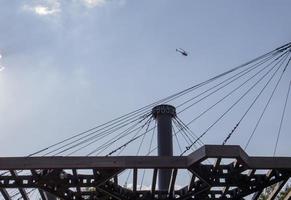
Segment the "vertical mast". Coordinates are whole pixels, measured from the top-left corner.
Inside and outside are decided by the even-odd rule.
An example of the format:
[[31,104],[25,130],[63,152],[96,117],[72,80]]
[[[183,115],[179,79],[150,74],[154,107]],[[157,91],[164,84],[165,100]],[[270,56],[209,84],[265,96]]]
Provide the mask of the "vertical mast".
[[[176,108],[170,105],[158,105],[152,109],[152,114],[155,119],[157,122],[157,130],[158,156],[173,156],[173,150],[172,131],[172,118],[176,116]],[[161,169],[160,171],[159,169],[158,180],[158,189],[161,190],[168,190],[169,185],[171,177],[171,170],[169,169]]]

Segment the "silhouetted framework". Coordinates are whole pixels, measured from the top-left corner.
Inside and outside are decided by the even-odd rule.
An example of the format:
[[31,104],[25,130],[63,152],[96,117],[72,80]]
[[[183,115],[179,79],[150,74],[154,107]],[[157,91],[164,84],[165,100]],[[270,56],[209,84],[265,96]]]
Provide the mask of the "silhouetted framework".
[[[0,170],[8,170],[13,173],[8,173],[0,175],[0,191],[5,200],[10,198],[6,191],[7,188],[18,188],[20,192],[25,188],[37,188],[41,193],[42,200],[47,198],[43,191],[48,192],[56,196],[66,200],[81,199],[107,199],[130,200],[139,199],[143,200],[166,199],[177,199],[181,200],[194,199],[243,199],[248,195],[253,194],[253,199],[257,199],[264,188],[277,183],[277,186],[273,193],[274,198],[286,182],[287,182],[291,175],[291,157],[252,157],[247,155],[239,146],[227,145],[206,145],[187,156],[174,156],[170,157],[150,156],[131,156],[109,157],[10,157],[0,158]],[[140,169],[153,169],[151,190],[137,190],[137,174]],[[156,190],[157,175],[159,169],[170,169],[172,172],[171,179],[168,191]],[[177,172],[185,168],[191,172],[192,178],[188,186],[177,190],[174,188],[175,184]],[[128,189],[124,188],[118,184],[118,174],[127,169],[133,169],[133,189]],[[89,170],[93,173],[80,174],[81,169]],[[216,162],[212,164],[206,161],[210,158],[214,158]],[[224,164],[224,159],[231,160],[230,164]],[[15,173],[16,170],[30,173]],[[24,199],[29,197],[22,196]]]

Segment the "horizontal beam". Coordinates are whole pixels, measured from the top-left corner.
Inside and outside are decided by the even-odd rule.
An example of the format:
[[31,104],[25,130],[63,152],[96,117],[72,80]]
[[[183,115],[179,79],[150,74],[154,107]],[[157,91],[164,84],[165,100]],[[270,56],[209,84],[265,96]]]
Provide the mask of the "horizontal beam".
[[228,159],[236,159],[242,163],[247,167],[250,169],[284,169],[291,170],[291,157],[258,157],[248,156],[247,154],[240,146],[236,145],[205,145],[200,148],[194,152],[188,155],[188,166],[191,166],[201,162],[207,159],[207,158]]
[[22,170],[45,169],[81,169],[104,168],[167,168],[187,168],[187,157],[170,157],[148,156],[122,156],[118,157],[0,157],[0,170]]
[[291,170],[291,157],[250,157],[242,150],[240,146],[226,145],[206,145],[187,156],[174,156],[170,157],[162,156],[126,156],[104,157],[0,157],[0,170],[17,170],[50,169],[81,169],[104,168],[118,168],[122,169],[137,168],[160,168],[183,169],[190,168],[194,165],[199,163],[208,158],[233,158],[238,160],[250,169],[282,169]]
[[291,170],[291,157],[249,157],[248,160],[247,164],[249,168],[254,169],[287,169]]

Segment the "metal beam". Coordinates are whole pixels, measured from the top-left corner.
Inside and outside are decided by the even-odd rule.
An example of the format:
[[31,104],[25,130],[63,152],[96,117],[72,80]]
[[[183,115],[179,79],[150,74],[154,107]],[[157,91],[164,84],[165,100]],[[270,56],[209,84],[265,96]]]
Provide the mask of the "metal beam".
[[133,170],[133,192],[136,193],[137,189],[137,181],[138,171],[135,167]]
[[291,165],[291,157],[249,157],[247,161],[247,165],[249,168],[256,169],[290,169]]
[[42,200],[48,200],[46,195],[45,192],[44,192],[40,189],[38,189],[38,191],[40,195]]
[[120,157],[0,157],[0,170],[9,169],[15,170],[20,169],[26,170],[37,169],[77,169],[100,168],[187,168],[187,157],[181,157],[177,156],[173,157],[146,156],[145,156],[124,156]]
[[[23,199],[24,200],[29,200],[29,198],[24,188],[20,188],[18,189]],[[13,170],[10,170],[11,176],[15,178],[17,177],[17,172]]]
[[[47,192],[45,192],[42,190],[38,188],[38,191],[40,195],[42,200],[50,200],[52,199],[48,199],[48,197],[46,193]],[[32,175],[37,176],[37,172],[35,170],[31,170]],[[55,200],[57,198],[53,199]]]
[[188,191],[190,191],[194,188],[195,184],[195,178],[196,178],[195,174],[192,174],[190,182],[188,187]]
[[22,169],[22,170],[29,169],[29,170],[36,169],[77,169],[100,168],[121,168],[125,169],[132,168],[149,168],[170,169],[176,168],[183,169],[188,168],[208,158],[234,158],[239,159],[240,163],[251,169],[291,169],[291,157],[249,157],[239,146],[229,145],[206,145],[187,156],[131,156],[109,157],[0,157],[0,170],[15,170]]
[[172,196],[175,188],[175,185],[177,173],[178,172],[177,169],[173,169],[171,175],[170,183],[169,186],[168,193],[170,197]]
[[153,194],[155,192],[157,179],[158,170],[156,167],[153,171],[153,175],[151,189],[151,193]]
[[[52,194],[48,192],[43,192],[43,196],[45,196],[46,200],[57,200],[56,196],[55,196]],[[40,188],[39,191],[42,191]]]
[[80,187],[78,183],[79,182],[78,178],[77,174],[78,176],[77,171],[78,170],[74,169],[72,171],[76,184],[77,198],[81,198],[81,191]]
[[[263,189],[261,189],[256,192],[254,194],[252,198],[252,200],[257,200],[260,196],[263,191]],[[250,178],[254,175],[256,170],[252,169],[248,174],[248,175]]]
[[288,180],[289,179],[286,179],[282,181],[278,183],[277,183],[271,194],[268,196],[267,200],[273,200],[275,199],[277,195],[286,183]]
[[5,200],[11,200],[11,199],[6,189],[4,188],[0,188],[0,191]]
[[[93,199],[107,199],[111,197],[112,199],[143,200],[154,200],[158,199],[165,200],[169,198],[182,200],[213,199],[241,199],[253,193],[256,199],[263,189],[277,183],[286,181],[287,178],[291,177],[291,158],[281,157],[250,157],[238,146],[229,146],[207,145],[187,156],[182,157],[136,156],[110,157],[52,157],[0,158],[0,170],[31,170],[32,174],[20,174],[13,176],[9,174],[4,174],[0,175],[0,190],[5,200],[10,200],[8,194],[6,194],[4,188],[36,188],[50,193],[63,199],[82,199],[86,198]],[[152,186],[151,190],[137,190],[137,173],[139,169],[146,169],[153,169]],[[112,180],[122,171],[128,169],[134,169],[133,182],[133,190],[129,190],[118,185],[117,182]],[[193,175],[192,179],[189,186],[181,189],[175,190],[175,182],[176,172],[180,169],[188,169]],[[158,171],[162,169],[172,170],[172,178],[168,191],[156,190]],[[208,158],[215,158],[217,161],[215,165],[202,162]],[[222,164],[224,158],[232,158],[237,161],[229,164]],[[80,174],[78,169],[86,169],[94,171],[88,174]],[[269,170],[269,173],[255,173],[257,169],[262,169]],[[87,187],[88,191],[80,190]],[[67,169],[72,171],[63,171],[63,169]],[[283,187],[283,182],[278,186]],[[97,190],[91,190],[88,188],[94,188]]]

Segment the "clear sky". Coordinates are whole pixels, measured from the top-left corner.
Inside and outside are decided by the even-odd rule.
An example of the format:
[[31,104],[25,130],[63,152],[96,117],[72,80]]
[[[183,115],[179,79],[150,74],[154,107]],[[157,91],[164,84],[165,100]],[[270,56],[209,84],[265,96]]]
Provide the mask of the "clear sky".
[[[230,0],[213,1],[207,0],[61,0],[0,0],[0,53],[2,57],[0,65],[6,67],[0,71],[0,156],[15,156],[26,155],[78,132],[109,120],[216,75],[286,43],[291,42],[291,0],[264,0],[259,1],[247,0],[236,1]],[[269,111],[269,116],[248,150],[249,154],[272,155],[283,103],[291,75],[290,68],[286,73],[273,103],[274,111]],[[291,121],[291,101],[289,104],[279,143],[278,154],[291,156],[290,139]],[[249,133],[244,129],[228,143],[243,145]],[[224,135],[214,132],[203,140],[206,143],[221,143]],[[189,57],[183,57],[174,50],[179,47],[189,51]],[[225,132],[229,132],[235,123],[225,123]]]

